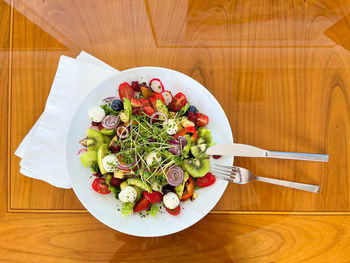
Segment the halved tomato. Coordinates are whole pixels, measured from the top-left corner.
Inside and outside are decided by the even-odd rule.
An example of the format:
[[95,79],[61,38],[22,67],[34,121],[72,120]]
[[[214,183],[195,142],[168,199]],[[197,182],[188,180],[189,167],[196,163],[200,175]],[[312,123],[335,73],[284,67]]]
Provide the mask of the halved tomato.
[[135,93],[131,86],[126,82],[125,82],[119,85],[119,93],[120,99],[122,102],[124,97],[129,99],[130,101],[132,97],[133,99]]
[[133,209],[134,212],[140,212],[148,209],[150,205],[150,202],[144,197],[142,197],[136,204]]
[[152,193],[151,193],[144,191],[143,190],[142,194],[147,200],[153,204],[156,203],[161,202],[163,198],[163,195],[159,192],[153,190]]
[[210,173],[208,173],[203,177],[196,179],[196,184],[200,187],[202,188],[205,187],[209,186],[215,183],[216,179],[216,178],[213,174],[209,172]]
[[93,181],[92,186],[92,188],[97,192],[101,194],[107,194],[111,192],[108,188],[108,186],[105,180],[105,178],[97,178]]

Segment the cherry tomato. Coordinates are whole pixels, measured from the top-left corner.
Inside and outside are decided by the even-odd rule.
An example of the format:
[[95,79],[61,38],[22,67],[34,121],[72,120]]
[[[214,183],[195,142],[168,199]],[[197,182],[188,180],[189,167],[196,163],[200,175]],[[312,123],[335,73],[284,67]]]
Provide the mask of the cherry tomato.
[[207,115],[200,113],[196,113],[195,116],[195,124],[199,127],[203,127],[207,125],[209,121],[209,119]]
[[163,195],[159,192],[153,190],[152,193],[151,193],[144,191],[143,190],[142,194],[149,202],[153,204],[156,203],[161,202],[163,198]]
[[194,142],[197,138],[197,132],[195,128],[196,127],[187,127],[182,130],[176,133],[174,137],[176,139],[180,136],[184,136],[188,133],[191,134],[191,142]]
[[216,178],[213,174],[209,172],[210,173],[208,173],[203,177],[196,179],[196,184],[200,187],[202,188],[205,187],[209,186],[215,183],[216,179]]
[[146,106],[142,108],[145,113],[150,116],[154,113],[155,113],[155,111],[152,107],[148,106]]
[[113,177],[110,182],[111,185],[115,187],[117,187],[121,184],[122,180],[118,178],[115,178]]
[[105,178],[97,178],[93,181],[92,186],[92,188],[97,192],[101,194],[107,194],[111,192],[108,188],[108,186],[106,182],[105,183]]
[[134,95],[135,93],[131,86],[126,82],[125,82],[119,85],[119,93],[120,99],[122,102],[124,97],[125,97],[129,99],[134,98]]
[[178,206],[177,207],[173,209],[168,209],[170,208],[165,207],[167,212],[172,215],[177,216],[180,212],[181,210],[180,205]]
[[187,98],[186,97],[183,93],[179,92],[173,98],[169,106],[170,110],[175,111],[179,111],[181,108],[185,106],[187,102]]
[[150,205],[150,202],[144,197],[142,197],[136,204],[133,209],[134,212],[140,212],[148,209]]
[[186,201],[188,199],[193,195],[194,191],[194,183],[192,177],[190,176],[188,180],[187,180],[185,184],[185,188],[182,196],[180,200],[182,201]]

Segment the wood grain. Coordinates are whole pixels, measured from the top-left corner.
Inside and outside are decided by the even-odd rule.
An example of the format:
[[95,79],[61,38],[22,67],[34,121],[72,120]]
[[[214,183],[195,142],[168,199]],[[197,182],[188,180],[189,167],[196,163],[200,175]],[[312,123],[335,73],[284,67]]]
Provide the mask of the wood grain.
[[276,216],[238,215],[232,216],[210,215],[195,225],[179,233],[169,236],[153,238],[144,238],[129,236],[112,230],[98,222],[89,215],[15,214],[8,214],[0,223],[0,261],[9,262],[132,262],[260,262],[347,262],[350,257],[350,242],[348,237],[350,233],[350,217],[346,216],[291,216]]
[[193,77],[209,89],[218,100],[227,114],[236,141],[274,150],[327,153],[331,156],[329,164],[291,161],[236,158],[236,164],[250,169],[254,174],[321,185],[321,194],[312,194],[260,183],[252,183],[244,186],[230,185],[214,210],[223,211],[350,211],[349,150],[350,119],[349,94],[350,79],[349,74],[350,56],[347,49],[350,5],[348,1],[282,1],[272,4],[268,1],[144,1],[104,1],[103,5],[96,1],[29,1],[15,0],[14,5],[12,112],[11,127],[11,209],[82,209],[72,191],[58,190],[44,183],[27,178],[19,174],[18,158],[13,157],[14,150],[42,112],[57,65],[59,55],[77,55],[80,50],[85,50],[118,69],[149,65],[172,68]]
[[[0,2],[0,47],[0,113],[0,122],[4,124],[8,122],[8,104],[9,100],[8,97],[9,75],[9,58],[10,36],[10,24],[11,19],[10,6],[4,2]],[[0,219],[7,210],[7,178],[8,170],[7,172],[8,164],[8,129],[7,125],[0,125],[0,146],[1,144],[0,151]]]

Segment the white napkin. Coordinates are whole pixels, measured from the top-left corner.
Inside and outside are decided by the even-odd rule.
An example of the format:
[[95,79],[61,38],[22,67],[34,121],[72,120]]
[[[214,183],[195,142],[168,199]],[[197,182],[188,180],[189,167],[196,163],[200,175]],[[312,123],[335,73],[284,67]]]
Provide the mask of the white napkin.
[[57,71],[46,104],[44,112],[20,144],[15,153],[18,156],[22,159],[20,163],[21,168],[20,173],[29,177],[42,180],[47,182],[54,186],[64,188],[71,188],[71,184],[67,173],[64,158],[64,145],[69,122],[75,109],[81,100],[100,83],[120,72],[89,54],[82,51],[76,59],[64,56],[60,57]]

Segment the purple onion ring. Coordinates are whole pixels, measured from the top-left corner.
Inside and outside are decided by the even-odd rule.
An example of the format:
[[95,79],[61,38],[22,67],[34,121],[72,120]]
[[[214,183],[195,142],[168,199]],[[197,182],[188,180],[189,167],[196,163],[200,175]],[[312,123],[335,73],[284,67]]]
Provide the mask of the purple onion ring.
[[167,175],[167,183],[168,181],[169,185],[176,186],[181,184],[184,180],[184,173],[181,167],[177,166],[173,166],[168,170]]

